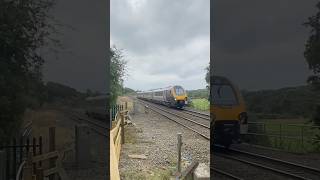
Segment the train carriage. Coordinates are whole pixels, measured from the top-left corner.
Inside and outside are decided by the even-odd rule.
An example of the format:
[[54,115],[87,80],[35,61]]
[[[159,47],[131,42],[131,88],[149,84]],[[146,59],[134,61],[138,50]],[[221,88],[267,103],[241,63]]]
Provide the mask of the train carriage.
[[211,87],[211,95],[210,112],[212,120],[213,120],[211,129],[213,133],[213,140],[215,144],[219,144],[228,147],[234,142],[239,142],[240,134],[246,134],[247,132],[248,124],[247,120],[248,118],[243,98],[242,97],[238,88],[233,84],[227,78],[219,76],[213,76]]
[[181,86],[177,85],[173,86],[172,86],[164,88],[155,89],[143,92],[139,92],[138,94],[138,98],[163,104],[171,107],[182,108],[188,103],[188,98],[186,92]]

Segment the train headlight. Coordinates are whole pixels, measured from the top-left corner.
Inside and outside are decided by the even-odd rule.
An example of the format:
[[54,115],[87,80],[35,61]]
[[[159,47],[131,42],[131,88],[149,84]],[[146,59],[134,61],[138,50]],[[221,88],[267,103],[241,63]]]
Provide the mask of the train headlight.
[[176,98],[173,99],[176,101]]
[[248,117],[246,112],[243,112],[239,114],[240,125],[241,124],[247,124],[248,122],[247,123]]

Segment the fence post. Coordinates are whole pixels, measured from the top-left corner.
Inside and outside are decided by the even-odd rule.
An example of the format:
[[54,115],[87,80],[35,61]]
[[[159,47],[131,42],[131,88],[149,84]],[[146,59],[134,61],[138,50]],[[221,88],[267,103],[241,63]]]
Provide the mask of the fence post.
[[182,135],[183,134],[179,133],[177,135],[178,142],[177,146],[178,156],[177,171],[178,174],[181,174],[181,153],[182,139]]
[[[36,156],[36,139],[37,138],[33,137],[33,142],[32,146],[33,144],[33,150],[32,148],[33,154],[33,156]],[[33,171],[34,169],[33,173],[36,174],[36,163],[33,163]]]
[[86,168],[90,167],[91,159],[91,154],[92,144],[90,140],[91,138],[91,131],[88,125],[84,124],[80,124],[82,125],[76,125],[75,128],[75,149],[76,163],[79,168]]
[[[40,136],[39,139],[39,155],[42,155],[42,136]],[[39,162],[39,166],[41,167],[42,166],[42,162],[40,160]]]
[[125,142],[124,126],[124,114],[122,111],[121,116],[121,141],[123,145]]
[[6,179],[6,155],[5,151],[0,151],[0,178],[1,180],[4,179],[2,180]]
[[[49,130],[49,152],[51,152],[55,151],[55,127],[50,127]],[[49,160],[49,164],[50,168],[53,168],[55,165],[54,166],[55,162],[54,163],[55,159],[53,158],[52,158]],[[53,174],[49,176],[49,180],[54,180],[56,179],[55,174]]]
[[[6,176],[6,179],[9,179],[11,174],[9,173],[11,173],[10,170],[10,160],[11,154],[9,148],[6,148],[6,154],[5,152],[6,158],[5,157],[6,161],[6,166],[5,170],[6,168],[6,174],[5,172]],[[6,145],[10,145],[10,141],[7,141]]]
[[24,142],[22,137],[21,136],[20,141],[19,155],[19,164],[23,163],[22,162],[23,154],[23,147],[24,143],[22,142]]
[[24,168],[23,169],[23,174],[24,180],[30,180],[34,179],[32,177],[33,173],[32,175],[32,156],[31,152],[27,154],[26,164]]
[[14,137],[13,142],[13,161],[12,166],[13,170],[12,168],[13,172],[13,175],[16,175],[16,167],[17,169],[16,164],[16,159],[17,161],[16,157],[16,153],[17,147],[16,148],[17,142],[16,144],[16,140]]
[[301,129],[301,141],[302,149],[304,149],[304,126],[302,126]]
[[280,146],[282,149],[282,124],[278,125],[280,126]]
[[36,180],[43,180],[44,179],[43,172],[43,168],[37,168],[36,171]]
[[109,109],[110,122],[109,120],[110,125],[110,129],[112,129],[112,120],[113,122],[112,113],[112,108]]
[[128,108],[128,104],[126,100],[125,105],[125,110],[129,109]]

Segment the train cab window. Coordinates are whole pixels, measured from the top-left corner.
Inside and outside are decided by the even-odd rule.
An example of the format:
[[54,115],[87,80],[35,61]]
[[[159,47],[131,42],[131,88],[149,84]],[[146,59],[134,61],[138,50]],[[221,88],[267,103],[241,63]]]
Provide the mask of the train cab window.
[[216,105],[234,105],[238,104],[238,101],[235,93],[233,89],[230,85],[226,85],[223,84],[219,85],[213,85],[213,91],[212,96],[213,94],[212,100],[213,98],[213,104]]
[[175,90],[176,95],[180,96],[178,95],[184,95],[185,93],[183,88],[179,86],[177,86],[176,85]]

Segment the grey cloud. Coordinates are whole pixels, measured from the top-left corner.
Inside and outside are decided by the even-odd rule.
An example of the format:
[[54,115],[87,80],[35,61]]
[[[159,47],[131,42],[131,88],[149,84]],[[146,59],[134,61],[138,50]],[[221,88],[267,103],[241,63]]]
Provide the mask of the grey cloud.
[[221,74],[225,74],[236,81],[240,87],[248,89],[277,88],[304,84],[309,73],[303,56],[304,46],[309,30],[302,26],[309,16],[315,13],[315,8],[316,0],[305,1],[297,0],[271,0],[265,1],[245,0],[239,1],[225,0],[215,1],[214,17],[215,15],[214,24],[215,36],[214,45],[214,64],[216,73]]

